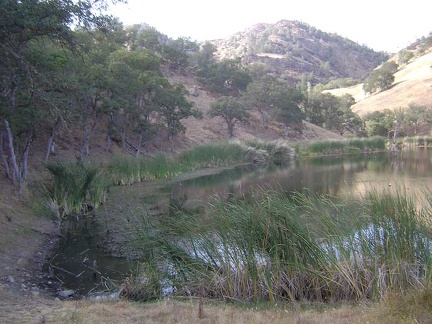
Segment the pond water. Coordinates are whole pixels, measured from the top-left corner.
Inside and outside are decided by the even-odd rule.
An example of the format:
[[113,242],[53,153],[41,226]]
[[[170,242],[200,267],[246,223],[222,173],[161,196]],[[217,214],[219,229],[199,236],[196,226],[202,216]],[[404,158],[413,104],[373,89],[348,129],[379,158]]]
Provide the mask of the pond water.
[[95,216],[66,228],[45,269],[52,276],[51,281],[61,282],[63,289],[73,289],[76,295],[87,295],[94,292],[107,291],[119,285],[133,270],[137,266],[127,248],[129,238],[127,227],[135,215],[143,212],[157,216],[162,213],[169,213],[171,207],[193,210],[204,208],[210,197],[216,194],[228,200],[240,195],[244,195],[257,186],[290,192],[306,190],[333,195],[351,194],[361,196],[373,188],[398,188],[420,194],[427,188],[432,188],[432,150],[418,150],[394,153],[390,152],[376,154],[313,158],[300,161],[294,161],[284,166],[259,167],[250,165],[217,170],[208,170],[190,173],[166,182],[148,182],[125,187],[115,187],[111,189],[108,202],[97,211]]

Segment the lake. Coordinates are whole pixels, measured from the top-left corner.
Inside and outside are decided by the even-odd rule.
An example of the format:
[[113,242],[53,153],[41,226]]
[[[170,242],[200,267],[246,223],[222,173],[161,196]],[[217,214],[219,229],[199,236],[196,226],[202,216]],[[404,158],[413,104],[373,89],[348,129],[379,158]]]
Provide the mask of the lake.
[[270,188],[288,193],[310,191],[336,196],[351,195],[360,197],[374,188],[399,188],[415,194],[423,194],[427,189],[432,187],[432,151],[424,149],[413,151],[380,153],[376,154],[312,158],[290,162],[283,166],[263,166],[249,165],[230,168],[195,171],[167,181],[148,182],[122,187],[114,187],[110,189],[108,202],[97,211],[94,216],[64,229],[63,236],[45,268],[48,273],[48,265],[54,277],[48,280],[62,283],[63,288],[72,289],[79,295],[87,295],[94,292],[107,291],[116,287],[133,271],[137,264],[134,260],[136,256],[127,248],[130,237],[129,232],[137,218],[135,216],[144,213],[157,217],[162,214],[169,214],[172,207],[193,211],[198,211],[204,208],[211,197],[217,195],[227,200],[247,194],[255,187]]

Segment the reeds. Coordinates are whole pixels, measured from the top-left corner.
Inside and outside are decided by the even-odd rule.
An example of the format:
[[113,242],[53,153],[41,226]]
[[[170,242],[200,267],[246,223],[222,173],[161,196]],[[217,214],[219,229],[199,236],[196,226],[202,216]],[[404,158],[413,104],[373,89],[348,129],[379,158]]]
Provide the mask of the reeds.
[[[423,287],[431,282],[431,232],[424,220],[431,216],[429,209],[418,209],[414,200],[403,193],[392,194],[384,192],[371,193],[361,201],[348,200],[340,201],[323,195],[296,193],[289,197],[276,191],[257,189],[242,199],[227,201],[216,197],[208,207],[204,215],[199,216],[177,211],[174,217],[155,219],[144,217],[143,228],[136,228],[133,243],[135,249],[146,251],[146,262],[157,264],[176,293],[207,297],[249,301],[253,300],[328,301],[379,299],[389,290],[402,292],[408,289]],[[150,257],[148,249],[153,251]]]
[[403,141],[403,147],[413,148],[422,147],[431,147],[432,145],[432,137],[428,136],[414,136],[412,137],[407,137],[402,139]]
[[109,183],[109,181],[95,164],[74,163],[58,163],[48,165],[47,168],[51,176],[51,181],[45,188],[48,196],[49,206],[59,219],[72,214],[82,214],[97,208],[100,204],[105,202]]
[[280,165],[295,159],[295,150],[293,146],[289,145],[287,141],[268,141],[250,140],[245,142],[245,146],[246,145],[255,149],[266,153],[267,160],[272,162],[276,164],[276,165]]
[[189,149],[175,156],[170,156],[166,154],[160,153],[152,157],[135,157],[115,156],[108,164],[107,171],[114,184],[119,185],[128,185],[142,181],[171,178],[181,173],[203,168],[227,166],[242,163],[248,163],[266,160],[267,156],[266,152],[261,151],[238,142],[215,143],[197,146]]
[[311,156],[332,155],[341,154],[364,153],[372,152],[381,151],[385,150],[387,146],[387,140],[382,137],[371,137],[369,138],[357,138],[342,140],[334,140],[318,141],[306,144],[297,145],[296,152],[298,156]]
[[204,145],[199,145],[181,153],[177,159],[179,163],[186,165],[193,169],[209,167],[214,167],[230,165],[241,163],[250,162],[259,154],[255,150],[242,144],[239,142],[232,141],[228,142],[212,143]]
[[116,156],[112,158],[107,167],[107,172],[112,181],[116,185],[131,185],[131,184],[148,180],[162,179],[174,176],[185,170],[184,167],[176,162],[177,161],[164,154],[160,153],[152,157],[146,157]]

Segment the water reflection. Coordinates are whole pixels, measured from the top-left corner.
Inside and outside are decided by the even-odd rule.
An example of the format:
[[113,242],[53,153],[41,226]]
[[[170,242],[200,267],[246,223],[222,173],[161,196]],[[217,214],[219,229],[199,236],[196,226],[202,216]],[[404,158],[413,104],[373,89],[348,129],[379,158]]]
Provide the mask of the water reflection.
[[233,197],[247,194],[252,188],[259,187],[276,189],[280,188],[289,194],[295,191],[305,192],[305,190],[332,195],[354,194],[356,196],[362,196],[369,190],[376,188],[386,188],[390,187],[418,191],[432,186],[432,176],[431,172],[432,162],[432,152],[428,150],[420,150],[394,153],[390,152],[366,155],[356,155],[344,157],[323,157],[299,161],[288,166],[280,167],[275,166],[244,171],[241,167],[219,175],[187,180],[174,184],[171,189],[170,205],[187,209],[193,209],[206,204],[210,196],[215,194],[228,200]]
[[156,217],[159,213],[169,214],[173,207],[194,211],[202,210],[213,196],[217,195],[227,201],[248,194],[257,187],[279,189],[289,194],[295,191],[303,192],[308,191],[333,195],[345,195],[363,196],[367,191],[377,187],[388,188],[402,188],[414,194],[428,187],[432,188],[432,151],[426,150],[404,152],[346,156],[342,157],[325,157],[296,161],[282,167],[272,166],[268,167],[244,166],[224,170],[220,173],[210,172],[203,176],[184,175],[168,183],[147,183],[124,187],[112,188],[108,202],[97,212],[96,222],[65,236],[57,249],[53,263],[57,267],[68,271],[78,278],[68,278],[63,271],[56,271],[66,286],[81,291],[93,289],[100,281],[100,277],[96,282],[88,270],[88,261],[97,260],[98,270],[103,276],[122,281],[129,271],[127,262],[123,259],[111,258],[106,254],[124,255],[129,238],[124,229],[131,215],[145,212]]

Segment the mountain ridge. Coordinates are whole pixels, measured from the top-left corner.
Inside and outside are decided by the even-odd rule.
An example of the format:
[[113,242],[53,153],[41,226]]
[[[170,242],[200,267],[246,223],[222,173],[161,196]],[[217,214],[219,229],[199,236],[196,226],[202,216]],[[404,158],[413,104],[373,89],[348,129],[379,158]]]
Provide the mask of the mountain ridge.
[[325,83],[334,78],[347,78],[362,79],[377,66],[389,58],[388,54],[376,51],[336,34],[328,33],[302,22],[289,20],[281,20],[275,24],[263,23],[256,24],[227,38],[208,41],[217,47],[217,55],[220,59],[240,57],[243,63],[247,65],[256,64],[265,64],[270,71],[288,82],[297,82],[307,73],[313,83]]

